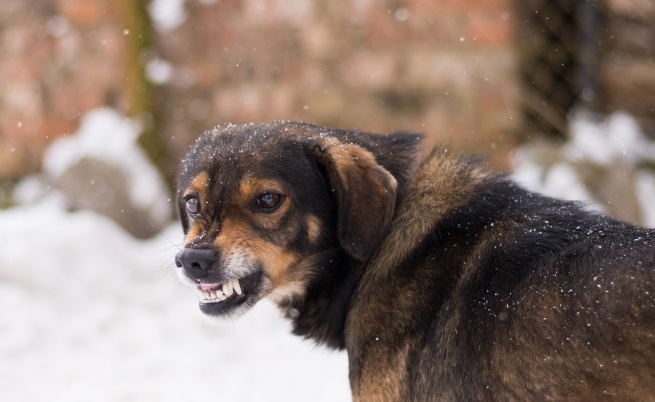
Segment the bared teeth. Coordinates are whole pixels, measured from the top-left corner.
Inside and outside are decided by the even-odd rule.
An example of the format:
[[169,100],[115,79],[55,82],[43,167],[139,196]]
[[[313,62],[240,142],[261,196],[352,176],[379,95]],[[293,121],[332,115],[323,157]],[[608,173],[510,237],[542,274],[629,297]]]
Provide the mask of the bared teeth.
[[231,296],[236,292],[238,296],[244,294],[238,279],[234,279],[221,284],[202,284],[197,287],[196,288],[200,301],[204,303],[215,303],[223,301]]
[[240,283],[238,279],[236,279],[232,281],[233,283],[233,288],[239,296],[243,294],[243,292],[241,288]]
[[228,297],[232,295],[233,293],[232,281],[227,282],[223,283],[222,288],[224,294],[228,296]]

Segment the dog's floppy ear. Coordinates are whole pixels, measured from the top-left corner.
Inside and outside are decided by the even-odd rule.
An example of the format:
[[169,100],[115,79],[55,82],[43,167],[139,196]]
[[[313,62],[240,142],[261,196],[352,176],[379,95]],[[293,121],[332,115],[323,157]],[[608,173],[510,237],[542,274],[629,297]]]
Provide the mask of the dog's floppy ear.
[[338,212],[337,235],[342,247],[348,254],[361,261],[368,259],[389,227],[393,215],[396,197],[397,182],[393,175],[377,162],[373,154],[362,147],[351,143],[343,143],[332,137],[326,137],[313,147],[312,152],[318,166],[326,179],[329,191],[337,204]]

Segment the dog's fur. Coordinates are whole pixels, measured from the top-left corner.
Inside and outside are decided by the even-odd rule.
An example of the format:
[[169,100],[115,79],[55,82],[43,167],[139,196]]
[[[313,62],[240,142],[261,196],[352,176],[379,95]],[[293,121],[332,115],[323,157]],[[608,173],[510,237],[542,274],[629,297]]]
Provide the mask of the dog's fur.
[[[305,123],[279,122],[260,125],[226,126],[202,135],[189,153],[180,174],[178,194],[180,215],[186,238],[176,261],[187,281],[207,288],[239,277],[245,292],[218,303],[200,303],[203,312],[218,316],[241,314],[263,297],[270,297],[293,323],[294,333],[348,352],[353,399],[359,401],[497,400],[502,401],[553,400],[655,400],[655,231],[636,227],[584,209],[579,205],[528,192],[503,175],[490,172],[476,159],[457,157],[439,148],[417,164],[414,156],[421,136],[405,133],[379,135],[322,128]],[[257,201],[265,194],[280,195],[279,204],[268,210]],[[198,199],[200,212],[190,216],[186,206],[186,199]]]

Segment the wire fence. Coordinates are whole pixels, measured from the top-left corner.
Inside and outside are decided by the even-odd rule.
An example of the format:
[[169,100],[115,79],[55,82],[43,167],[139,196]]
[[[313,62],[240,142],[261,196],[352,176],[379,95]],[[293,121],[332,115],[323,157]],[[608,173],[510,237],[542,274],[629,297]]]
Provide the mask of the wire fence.
[[516,0],[516,6],[518,43],[520,59],[520,79],[522,87],[522,111],[527,131],[558,137],[566,137],[567,127],[567,116],[572,109],[580,104],[593,108],[602,107],[602,92],[599,85],[599,61],[602,50],[604,27],[606,22],[604,5],[600,1],[552,0]]
[[537,133],[559,138],[567,138],[567,119],[571,112],[579,107],[605,113],[617,110],[627,111],[638,119],[647,135],[655,139],[655,2],[638,0],[515,0],[515,12],[517,19],[517,40],[520,59],[520,79],[522,87],[522,112],[527,136]]

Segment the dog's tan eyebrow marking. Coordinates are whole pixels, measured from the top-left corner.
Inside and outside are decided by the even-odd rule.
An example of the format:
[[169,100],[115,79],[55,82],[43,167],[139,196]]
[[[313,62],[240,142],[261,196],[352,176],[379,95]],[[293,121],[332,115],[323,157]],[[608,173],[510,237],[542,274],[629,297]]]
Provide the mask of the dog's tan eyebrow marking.
[[[209,184],[209,177],[207,172],[201,172],[193,178],[191,182],[185,191],[183,195],[185,197],[193,193],[197,193],[202,195],[206,195],[206,190]],[[202,199],[207,198],[205,197],[201,197]]]
[[270,179],[266,179],[244,178],[240,184],[240,195],[248,200],[260,195],[264,192],[271,191],[280,192],[284,192],[284,186],[279,182],[275,180]]

